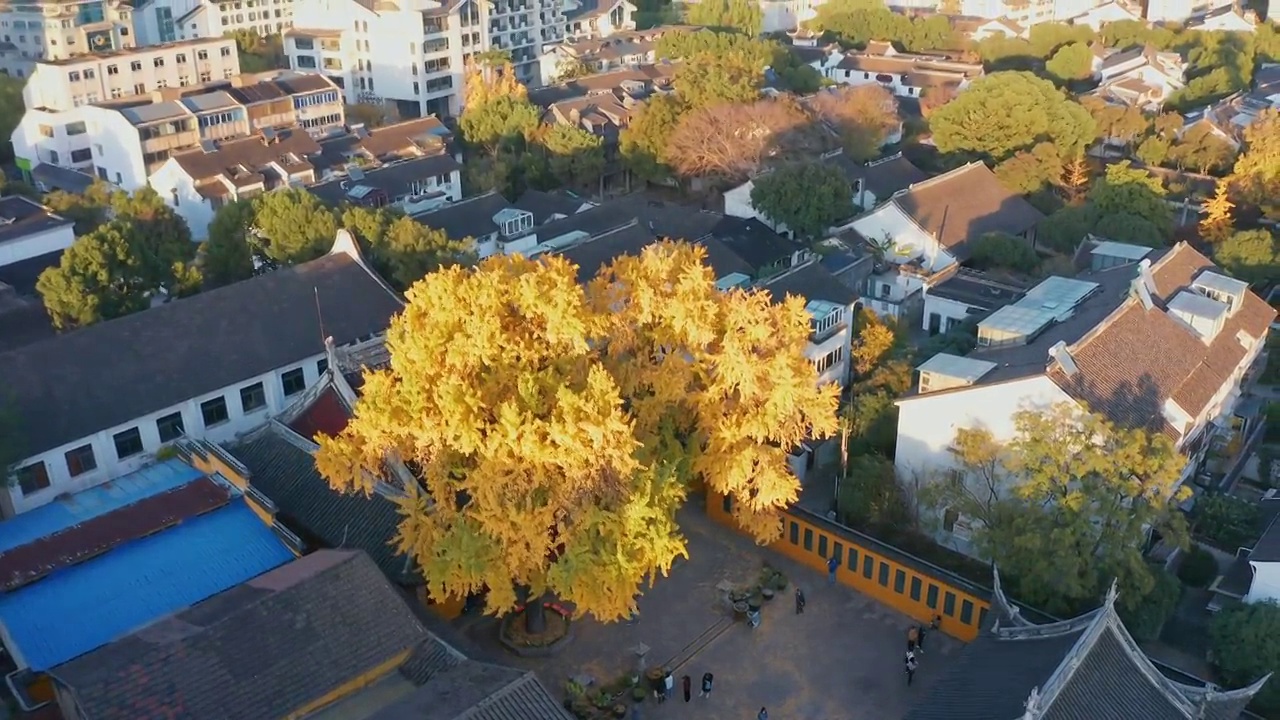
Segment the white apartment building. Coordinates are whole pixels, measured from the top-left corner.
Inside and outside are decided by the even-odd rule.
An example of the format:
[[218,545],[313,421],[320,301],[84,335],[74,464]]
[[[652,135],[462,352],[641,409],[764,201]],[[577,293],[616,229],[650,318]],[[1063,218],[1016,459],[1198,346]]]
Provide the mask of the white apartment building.
[[28,77],[37,61],[64,60],[83,53],[116,51],[134,47],[138,42],[133,30],[133,10],[129,3],[119,0],[92,0],[64,2],[36,2],[29,4],[5,4],[0,12],[0,73],[18,77]]
[[[1085,406],[1122,426],[1159,427],[1189,459],[1183,481],[1196,471],[1215,435],[1230,427],[1245,376],[1259,356],[1276,311],[1240,281],[1229,277],[1186,243],[1162,251],[1104,242],[1088,251],[1092,269],[1073,278],[1049,277],[1015,302],[997,310],[978,324],[977,349],[964,357],[940,353],[920,366],[917,389],[900,400],[895,468],[903,482],[980,482],[958,464],[951,449],[958,428],[986,428],[1001,442],[1015,437],[1014,417],[1019,410],[1044,410],[1061,403]],[[970,539],[975,520],[943,509],[937,541],[961,552],[974,554]]]
[[234,40],[218,38],[109,52],[86,54],[63,60],[45,61],[36,64],[23,91],[24,106],[28,109],[63,111],[83,105],[149,93],[158,89],[195,85],[215,79],[226,79],[241,73]]
[[1031,0],[1025,3],[1011,3],[1004,0],[961,0],[959,14],[967,17],[997,19],[1004,18],[1028,27],[1035,24],[1045,22],[1061,22],[1084,14],[1096,7],[1103,4],[1106,0]]
[[146,184],[148,175],[157,170],[173,153],[270,129],[299,127],[318,137],[342,130],[345,117],[340,90],[327,78],[317,75],[299,75],[286,71],[255,76],[237,75],[229,80],[217,80],[198,86],[164,88],[143,96],[77,107],[63,112],[29,110],[11,136],[20,167],[33,169],[43,163],[91,174],[131,191]]
[[139,45],[150,45],[205,38],[218,38],[237,31],[251,31],[263,37],[283,32],[292,25],[293,0],[144,0],[135,4],[134,23]]
[[1233,0],[1149,0],[1146,6],[1146,13],[1145,18],[1148,22],[1155,23],[1165,22],[1172,23],[1181,23],[1193,18],[1225,8],[1230,8],[1235,4]]
[[7,518],[44,505],[62,495],[100,485],[152,462],[159,450],[186,436],[223,443],[255,428],[284,409],[322,377],[327,367],[326,335],[339,347],[361,344],[379,338],[402,305],[396,294],[366,266],[353,237],[341,230],[330,253],[320,259],[27,345],[0,355],[0,376],[5,378],[24,426],[25,459],[15,465],[13,485],[0,485],[0,514]]

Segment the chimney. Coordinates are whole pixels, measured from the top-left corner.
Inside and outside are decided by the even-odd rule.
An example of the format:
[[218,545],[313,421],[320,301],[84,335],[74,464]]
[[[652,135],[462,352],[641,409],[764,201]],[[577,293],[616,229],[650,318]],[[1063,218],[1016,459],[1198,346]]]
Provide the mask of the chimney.
[[1062,370],[1068,377],[1078,374],[1078,368],[1064,341],[1058,341],[1049,350],[1049,356],[1052,361],[1056,361]]
[[1155,295],[1157,291],[1151,269],[1151,263],[1150,259],[1144,258],[1138,263],[1139,278],[1141,282],[1150,294]]

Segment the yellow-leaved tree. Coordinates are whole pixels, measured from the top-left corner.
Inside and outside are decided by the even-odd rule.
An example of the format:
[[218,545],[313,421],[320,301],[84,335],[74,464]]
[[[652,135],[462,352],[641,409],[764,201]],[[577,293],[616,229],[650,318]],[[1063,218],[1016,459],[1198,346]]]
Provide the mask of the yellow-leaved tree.
[[[407,292],[408,304],[387,332],[390,366],[367,374],[353,420],[338,437],[321,437],[316,466],[337,490],[370,492],[388,457],[398,457],[416,469],[421,484],[404,488],[399,547],[419,561],[434,597],[459,596],[488,589],[488,612],[509,612],[521,599],[552,593],[605,620],[630,614],[640,584],[668,571],[673,560],[687,553],[675,516],[696,474],[712,489],[732,495],[746,524],[762,539],[777,536],[777,511],[796,498],[799,483],[787,468],[785,451],[807,437],[829,434],[835,428],[836,392],[816,387],[817,373],[804,356],[809,320],[797,299],[776,306],[757,293],[718,293],[698,248],[665,242],[634,258],[620,258],[584,293],[573,266],[559,258],[491,257],[473,268],[448,268],[427,276]],[[526,614],[535,633],[541,612]]]

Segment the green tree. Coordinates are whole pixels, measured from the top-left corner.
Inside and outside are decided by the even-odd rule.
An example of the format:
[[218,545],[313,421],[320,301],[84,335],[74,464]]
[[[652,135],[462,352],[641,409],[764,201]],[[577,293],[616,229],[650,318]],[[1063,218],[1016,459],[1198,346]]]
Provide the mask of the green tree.
[[837,512],[841,522],[851,527],[865,531],[882,533],[887,530],[909,526],[912,519],[909,506],[897,481],[893,463],[880,455],[858,455],[850,458],[847,471],[840,483],[837,501]]
[[1027,150],[1018,151],[1014,156],[997,165],[994,172],[1004,185],[1011,190],[1020,194],[1032,194],[1057,184],[1061,181],[1064,168],[1063,160],[1057,148],[1049,142],[1042,142]]
[[1142,642],[1157,640],[1165,624],[1174,614],[1181,596],[1182,587],[1177,577],[1160,567],[1149,565],[1147,569],[1151,576],[1151,590],[1143,596],[1134,597],[1122,596],[1118,600],[1119,611],[1127,629],[1134,638]]
[[500,144],[521,143],[531,136],[540,124],[541,111],[524,97],[510,96],[499,96],[478,105],[470,105],[464,109],[459,121],[462,137],[469,145],[493,150]]
[[236,41],[241,71],[245,73],[258,73],[289,68],[288,58],[283,48],[282,36],[278,34],[262,36],[253,30],[243,29],[227,33],[228,36],[233,37]]
[[253,199],[254,226],[253,234],[263,256],[271,262],[282,264],[295,264],[310,261],[323,255],[332,247],[338,226],[334,213],[309,192],[295,187],[261,195]]
[[[1229,688],[1246,687],[1280,667],[1280,606],[1274,602],[1257,602],[1229,607],[1214,615],[1209,628],[1210,644],[1213,660],[1223,685]],[[1280,686],[1268,682],[1260,690],[1251,706],[1262,712],[1270,714],[1280,710]]]
[[941,512],[945,508],[971,519],[973,545],[1008,573],[1016,597],[1052,613],[1069,614],[1096,600],[1114,577],[1122,594],[1140,598],[1151,592],[1154,580],[1142,555],[1147,530],[1153,528],[1176,547],[1187,544],[1185,521],[1177,506],[1189,493],[1178,485],[1185,460],[1165,435],[1116,426],[1101,416],[1062,403],[1046,411],[1021,410],[1014,416],[1015,437],[1001,443],[986,429],[959,429],[952,446],[960,474],[928,484],[921,492],[921,501]]
[[442,267],[471,261],[469,243],[450,239],[444,231],[428,227],[407,216],[400,216],[388,227],[381,243],[373,249],[374,261],[385,265],[388,279],[399,288],[407,288],[419,280]]
[[1271,109],[1263,112],[1244,130],[1244,151],[1236,161],[1231,177],[1233,185],[1239,189],[1243,198],[1262,208],[1268,217],[1280,219],[1280,161],[1280,110]]
[[1265,228],[1237,232],[1214,246],[1214,260],[1232,275],[1251,284],[1263,284],[1280,276],[1280,247],[1275,236]]
[[208,238],[201,246],[201,267],[206,288],[211,288],[223,286],[249,278],[254,274],[254,256],[251,233],[255,220],[253,201],[245,199],[227,203],[216,211],[208,229]]
[[[1046,63],[1045,69],[1047,73],[1060,83],[1064,84],[1089,78],[1092,73],[1092,52],[1086,44],[1077,42],[1065,45],[1059,48]],[[1033,30],[1039,26],[1033,26]]]
[[759,4],[748,0],[703,0],[689,6],[686,18],[688,23],[702,26],[737,30],[749,36],[756,36],[762,31],[763,13]]
[[1105,175],[1094,186],[1089,194],[1089,201],[1104,215],[1115,215],[1124,214],[1136,216],[1150,223],[1166,242],[1171,235],[1174,225],[1173,212],[1165,201],[1166,191],[1161,180],[1142,168],[1133,168],[1127,160],[1108,166]]
[[1154,135],[1144,139],[1136,150],[1136,157],[1143,163],[1150,166],[1161,166],[1169,159],[1173,149],[1173,145],[1171,141],[1158,135]]
[[1003,160],[1019,150],[1030,148],[1046,139],[1054,144],[1062,157],[1072,157],[1084,149],[1095,136],[1095,121],[1082,106],[1070,100],[1050,82],[1026,72],[1001,72],[987,75],[975,81],[953,101],[935,110],[930,120],[934,143],[944,153],[969,152],[987,155],[997,160]]
[[1172,149],[1170,157],[1177,165],[1179,169],[1190,169],[1203,174],[1229,169],[1236,155],[1236,150],[1230,143],[1219,135],[1205,122],[1192,127],[1185,132]]
[[989,233],[978,238],[970,244],[971,261],[975,267],[982,269],[1004,269],[1025,274],[1035,273],[1040,264],[1040,258],[1026,239],[1002,233]]
[[107,221],[114,194],[119,191],[104,181],[96,180],[82,193],[70,193],[63,191],[55,191],[48,194],[43,198],[43,203],[52,210],[75,223],[74,230],[77,236],[87,234]]
[[750,102],[758,98],[763,79],[762,67],[754,64],[750,56],[742,54],[716,56],[709,53],[701,53],[686,60],[677,67],[673,83],[676,91],[690,107],[699,108],[725,104]]
[[642,179],[657,182],[670,177],[671,169],[665,162],[664,150],[669,139],[688,110],[688,106],[680,99],[673,95],[657,95],[646,102],[620,135],[619,148],[623,161],[628,169]]
[[784,224],[799,237],[812,240],[819,239],[836,221],[850,217],[854,212],[851,187],[843,172],[828,163],[808,163],[787,166],[756,178],[751,193],[751,200],[754,207],[772,222]]
[[158,289],[154,278],[145,277],[144,264],[150,264],[142,258],[135,247],[136,234],[134,226],[126,220],[116,219],[107,223],[75,241],[64,253],[58,266],[44,271],[38,279],[37,289],[55,327],[64,330],[87,325],[144,310],[149,306],[151,293]]
[[548,158],[550,172],[561,185],[572,187],[596,186],[605,168],[604,144],[602,138],[580,127],[557,123],[541,136],[541,145]]

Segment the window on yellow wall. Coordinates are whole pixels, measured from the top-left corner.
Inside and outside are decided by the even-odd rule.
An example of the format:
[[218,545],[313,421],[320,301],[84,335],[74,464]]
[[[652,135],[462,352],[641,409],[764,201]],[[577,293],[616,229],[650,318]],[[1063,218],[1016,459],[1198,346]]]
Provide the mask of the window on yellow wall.
[[803,535],[804,539],[803,546],[804,550],[808,551],[812,551],[813,547],[813,530],[810,528],[806,528]]
[[985,628],[987,623],[988,610],[984,607],[985,608],[980,608],[979,617],[979,628]]
[[799,545],[799,524],[793,521],[790,524],[789,540],[792,545]]
[[819,535],[818,540],[818,554],[825,558],[828,556],[828,537],[824,535]]
[[833,556],[835,559],[837,567],[843,560],[843,544],[837,541],[833,543]]
[[938,605],[939,587],[931,582],[928,587],[926,603],[929,608],[937,610]]
[[878,581],[881,586],[888,588],[889,584],[890,568],[887,562],[881,561],[879,567],[879,574]]
[[960,621],[964,624],[968,625],[972,623],[974,606],[970,600],[963,600],[961,607]]
[[875,560],[872,556],[866,555],[863,561],[863,574],[866,579],[871,579],[874,575]]
[[920,601],[922,589],[922,582],[920,578],[912,575],[910,587],[910,598],[914,601]]
[[944,604],[943,611],[946,616],[951,617],[955,617],[955,609],[956,597],[954,593],[947,591],[944,596]]
[[895,571],[894,584],[894,592],[900,594],[905,592],[906,573],[901,569]]
[[848,553],[847,560],[847,568],[852,572],[857,572],[858,566],[858,550],[850,546]]

